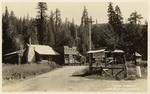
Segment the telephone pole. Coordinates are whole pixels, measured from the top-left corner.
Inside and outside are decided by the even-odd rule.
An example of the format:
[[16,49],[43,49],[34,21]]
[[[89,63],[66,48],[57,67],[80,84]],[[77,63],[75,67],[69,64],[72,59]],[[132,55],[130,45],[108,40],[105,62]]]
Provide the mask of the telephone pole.
[[92,48],[91,39],[91,31],[92,23],[95,21],[92,21],[92,17],[90,17],[88,22],[89,24],[89,50],[93,49]]
[[75,38],[76,43],[75,43],[77,47],[78,45],[78,35],[77,28],[77,24],[75,27],[75,35],[76,33]]

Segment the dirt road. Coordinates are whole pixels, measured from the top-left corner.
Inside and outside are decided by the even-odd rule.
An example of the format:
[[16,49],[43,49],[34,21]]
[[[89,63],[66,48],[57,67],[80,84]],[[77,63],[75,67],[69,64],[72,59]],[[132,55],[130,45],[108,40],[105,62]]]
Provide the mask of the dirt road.
[[19,83],[14,84],[5,86],[1,89],[3,89],[3,92],[96,92],[103,91],[107,92],[112,91],[146,91],[147,87],[146,86],[147,80],[145,79],[139,79],[132,81],[128,81],[120,80],[122,81],[110,80],[90,79],[83,77],[74,77],[71,75],[75,72],[82,70],[88,66],[65,66],[65,67],[57,69],[48,73],[37,76],[26,80]]

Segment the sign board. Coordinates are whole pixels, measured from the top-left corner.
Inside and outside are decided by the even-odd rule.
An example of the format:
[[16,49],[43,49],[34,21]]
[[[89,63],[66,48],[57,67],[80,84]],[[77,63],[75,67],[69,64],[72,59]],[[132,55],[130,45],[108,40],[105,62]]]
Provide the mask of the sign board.
[[104,56],[105,58],[105,53],[93,53],[93,58],[101,58],[101,60]]
[[64,54],[77,54],[77,50],[76,47],[68,48],[70,47],[66,46],[64,48]]

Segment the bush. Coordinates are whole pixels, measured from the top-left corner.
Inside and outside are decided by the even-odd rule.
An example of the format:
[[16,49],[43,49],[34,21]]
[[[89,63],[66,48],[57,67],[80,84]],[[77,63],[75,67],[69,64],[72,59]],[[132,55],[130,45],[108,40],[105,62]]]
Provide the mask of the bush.
[[136,78],[136,76],[134,75],[130,75],[126,78],[124,79],[127,80],[135,80]]
[[4,64],[2,67],[2,73],[3,79],[17,79],[21,76],[20,75],[24,78],[26,78],[30,76],[33,76],[48,72],[58,67],[60,67],[60,66],[53,62],[48,62],[50,63],[44,63],[38,64],[34,63],[28,64],[24,64],[20,66],[18,65]]
[[136,75],[136,68],[128,68],[128,75]]
[[139,61],[138,64],[139,66],[143,67],[147,67],[147,61]]
[[[138,60],[137,65],[143,67],[147,67],[147,61],[139,61]],[[130,67],[128,68],[132,67],[136,67],[136,65],[131,61],[127,61],[127,67]]]

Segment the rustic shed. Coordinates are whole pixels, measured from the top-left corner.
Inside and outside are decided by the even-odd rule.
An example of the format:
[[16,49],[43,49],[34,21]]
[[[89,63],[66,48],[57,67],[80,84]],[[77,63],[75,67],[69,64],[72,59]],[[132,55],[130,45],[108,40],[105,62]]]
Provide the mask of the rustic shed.
[[25,50],[17,50],[19,51],[15,51],[4,55],[3,58],[3,63],[17,64],[19,63],[19,59],[21,55],[21,63],[25,63],[25,59],[24,54],[25,54]]
[[13,52],[12,52],[4,55],[3,58],[3,63],[6,63],[17,64],[18,60],[18,55],[17,51]]

